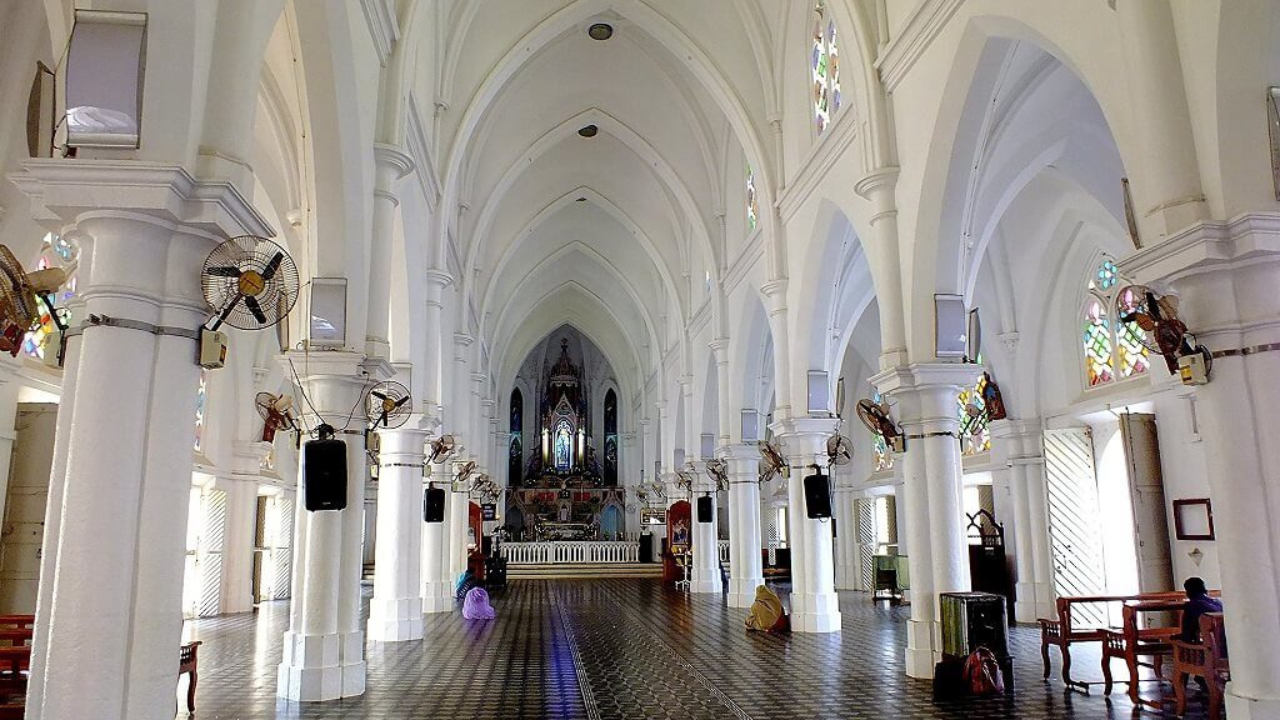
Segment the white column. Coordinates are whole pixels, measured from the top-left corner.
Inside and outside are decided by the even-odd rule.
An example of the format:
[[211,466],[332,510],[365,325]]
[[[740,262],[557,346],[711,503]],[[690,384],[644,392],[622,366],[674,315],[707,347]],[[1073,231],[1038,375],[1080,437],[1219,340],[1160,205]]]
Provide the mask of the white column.
[[220,612],[226,614],[253,611],[252,581],[257,509],[257,480],[251,477],[218,477],[215,485],[226,493],[227,506],[222,557],[222,571],[220,601]]
[[[185,511],[191,483],[193,422],[198,375],[192,338],[108,324],[92,325],[70,343],[57,431],[27,710],[30,717],[156,720],[173,716],[173,654],[180,641]],[[10,176],[32,199],[32,214],[53,230],[66,225],[81,244],[80,323],[90,314],[160,327],[195,328],[207,318],[197,285],[176,279],[197,277],[203,259],[225,234],[266,231],[261,219],[230,188],[202,186],[180,167],[119,161],[31,160],[20,174]],[[214,208],[223,226],[198,215],[204,207]]]
[[[468,560],[467,535],[469,523],[469,513],[470,497],[469,492],[470,480],[451,490],[448,504],[450,539],[449,560],[450,578],[455,579],[466,571]],[[453,474],[456,476],[460,468],[466,461],[454,462]]]
[[[692,507],[692,570],[690,592],[697,593],[721,593],[723,588],[719,566],[718,540],[715,495],[715,483],[705,474],[705,461],[697,461],[695,465],[696,478],[690,500]],[[712,500],[711,505],[712,511],[710,522],[699,522],[697,508],[698,498],[709,496]]]
[[366,351],[372,357],[389,358],[389,326],[392,249],[395,214],[399,201],[395,191],[396,182],[414,170],[413,159],[402,149],[390,144],[374,143],[375,177],[370,256],[370,292],[378,296],[369,298],[366,334]]
[[801,632],[840,632],[841,620],[834,584],[833,536],[830,519],[810,519],[807,515],[804,493],[804,477],[815,472],[814,465],[827,471],[826,441],[837,430],[838,420],[834,418],[800,418],[779,421],[774,424],[775,431],[781,441],[790,469],[788,496],[793,587],[791,598],[793,630]]
[[1199,340],[1215,353],[1210,383],[1196,388],[1198,427],[1204,443],[1220,564],[1226,628],[1232,658],[1232,679],[1227,688],[1227,715],[1234,719],[1280,719],[1280,614],[1280,454],[1280,446],[1269,434],[1280,422],[1280,302],[1280,254],[1276,240],[1280,217],[1273,213],[1257,213],[1226,223],[1204,223],[1177,234],[1161,245],[1141,251],[1121,264],[1125,272],[1143,284],[1172,280],[1181,297],[1180,315]]
[[908,626],[907,673],[910,677],[931,678],[934,666],[941,658],[938,593],[970,590],[967,546],[962,519],[962,471],[956,401],[960,389],[971,384],[977,372],[974,367],[955,364],[915,364],[902,368],[891,368],[872,377],[872,383],[891,400],[896,420],[900,422],[907,439],[907,452],[897,459],[903,463],[905,497],[908,543],[911,550],[908,560],[911,584],[912,616]]
[[762,568],[761,508],[758,475],[759,452],[755,446],[743,444],[719,448],[719,456],[726,461],[729,484],[728,506],[730,525],[730,575],[728,601],[729,607],[750,607],[754,600],[756,587],[764,583]]
[[451,575],[450,553],[451,529],[451,514],[449,509],[452,494],[449,490],[449,476],[452,469],[446,464],[433,465],[428,487],[442,488],[445,492],[444,520],[440,522],[425,523],[422,532],[422,555],[421,594],[423,611],[427,613],[450,612],[454,606],[454,579]]
[[857,540],[857,501],[862,494],[851,486],[852,477],[837,475],[833,495],[833,514],[836,519],[835,537],[836,587],[842,590],[860,590],[860,577],[859,556]]
[[1014,516],[1013,542],[1017,575],[1014,619],[1021,623],[1033,623],[1039,618],[1051,618],[1055,616],[1052,567],[1047,517],[1047,504],[1040,420],[1003,420],[992,423],[993,441],[1006,452]]
[[[338,511],[299,511],[296,530],[294,603],[301,599],[301,606],[284,638],[283,657],[278,669],[278,696],[298,701],[321,701],[361,695],[365,686],[364,638],[360,617],[360,582],[363,568],[362,546],[366,461],[362,429],[348,430],[334,436],[347,444],[346,508]],[[362,396],[367,377],[378,378],[391,375],[385,361],[367,360],[362,354],[342,351],[306,354],[291,350],[285,357],[296,371],[309,402],[299,403],[306,427],[315,428],[322,420],[340,425]],[[305,445],[299,464],[299,509],[305,505]]]
[[379,539],[376,556],[373,595],[371,600],[368,632],[370,640],[386,642],[420,639],[423,635],[422,566],[423,485],[424,446],[428,431],[416,427],[418,419],[414,417],[406,427],[379,431],[379,494],[377,523]]

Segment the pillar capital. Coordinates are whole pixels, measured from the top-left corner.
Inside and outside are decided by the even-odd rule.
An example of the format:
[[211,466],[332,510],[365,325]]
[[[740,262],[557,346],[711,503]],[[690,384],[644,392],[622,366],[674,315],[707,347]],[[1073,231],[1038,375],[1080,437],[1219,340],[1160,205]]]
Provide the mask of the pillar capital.
[[374,142],[373,151],[375,166],[379,174],[379,181],[385,179],[393,182],[407,176],[415,170],[415,164],[412,156],[399,146],[386,143]]
[[771,427],[782,442],[784,454],[793,467],[815,464],[825,467],[828,461],[825,448],[827,440],[838,431],[840,421],[836,418],[821,418],[799,417],[782,419],[773,423]]
[[855,183],[854,192],[865,199],[881,202],[886,198],[891,206],[894,200],[893,193],[895,189],[899,174],[899,168],[895,166],[884,166],[869,173]]

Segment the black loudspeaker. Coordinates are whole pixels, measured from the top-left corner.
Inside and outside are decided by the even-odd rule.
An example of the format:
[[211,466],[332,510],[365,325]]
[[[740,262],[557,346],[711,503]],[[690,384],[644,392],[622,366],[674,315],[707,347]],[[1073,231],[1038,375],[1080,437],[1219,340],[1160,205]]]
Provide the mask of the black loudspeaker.
[[303,446],[305,474],[304,500],[306,511],[341,510],[347,507],[347,455],[345,442],[335,439],[307,441]]
[[697,510],[696,521],[702,523],[711,523],[713,519],[714,506],[713,508],[714,497],[706,496],[696,498]]
[[445,498],[446,494],[444,488],[428,487],[424,494],[424,521],[430,523],[440,523],[444,521],[445,505]]
[[807,517],[811,519],[825,519],[831,517],[831,497],[828,476],[818,473],[804,478],[804,489]]

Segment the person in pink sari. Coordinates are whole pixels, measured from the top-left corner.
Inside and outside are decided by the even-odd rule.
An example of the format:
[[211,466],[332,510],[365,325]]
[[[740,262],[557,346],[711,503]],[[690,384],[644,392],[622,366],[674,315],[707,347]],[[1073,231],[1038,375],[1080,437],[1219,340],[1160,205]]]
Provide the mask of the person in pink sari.
[[465,596],[463,607],[463,615],[465,620],[490,620],[495,619],[496,615],[494,608],[490,605],[488,593],[484,588],[474,587]]

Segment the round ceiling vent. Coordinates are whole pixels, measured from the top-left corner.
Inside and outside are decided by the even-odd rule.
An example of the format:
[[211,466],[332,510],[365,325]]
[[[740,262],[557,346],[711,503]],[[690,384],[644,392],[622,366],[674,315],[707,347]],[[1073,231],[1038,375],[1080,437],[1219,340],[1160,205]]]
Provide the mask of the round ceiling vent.
[[609,40],[612,37],[614,30],[612,25],[602,22],[591,24],[588,30],[588,35],[593,39],[599,41]]
[[578,133],[581,137],[588,138],[595,137],[598,133],[598,127],[592,123],[579,129]]

